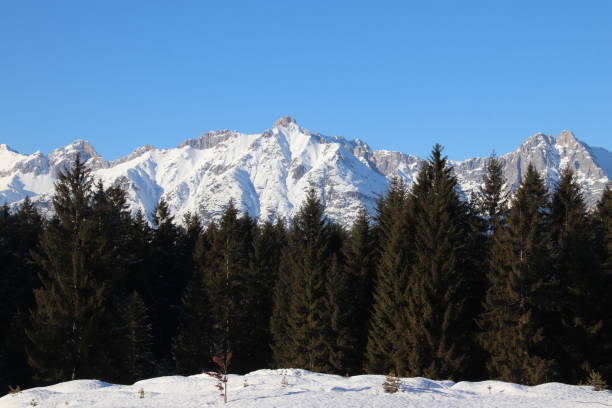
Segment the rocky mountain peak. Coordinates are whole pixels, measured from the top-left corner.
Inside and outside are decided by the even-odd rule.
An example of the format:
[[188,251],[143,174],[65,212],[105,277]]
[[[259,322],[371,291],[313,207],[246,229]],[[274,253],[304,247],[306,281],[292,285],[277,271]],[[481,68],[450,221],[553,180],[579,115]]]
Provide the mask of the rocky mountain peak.
[[110,165],[111,167],[119,164],[127,162],[139,157],[155,148],[152,145],[148,144],[135,149],[133,152],[126,156],[117,159],[111,162]]
[[238,133],[230,130],[217,130],[213,131],[207,132],[194,139],[189,139],[181,143],[178,147],[190,146],[196,149],[203,150],[212,148],[221,143],[227,140]]
[[524,140],[520,147],[532,147],[550,145],[554,145],[556,139],[552,136],[541,132],[538,132]]
[[557,138],[556,142],[558,143],[556,144],[566,145],[570,145],[578,143],[578,141],[575,136],[573,132],[568,130],[563,130]]
[[297,125],[297,124],[296,120],[292,117],[288,116],[283,116],[275,121],[273,125],[273,128],[288,127],[292,125]]
[[100,156],[88,140],[75,140],[67,146],[53,150],[49,155],[49,161],[52,167],[54,167],[57,173],[73,162],[78,154],[80,155],[82,161],[86,163],[93,171],[102,168],[107,168],[110,164]]
[[76,140],[72,142],[70,146],[76,150],[79,151],[84,154],[91,158],[92,157],[98,158],[100,156],[90,142],[86,140]]

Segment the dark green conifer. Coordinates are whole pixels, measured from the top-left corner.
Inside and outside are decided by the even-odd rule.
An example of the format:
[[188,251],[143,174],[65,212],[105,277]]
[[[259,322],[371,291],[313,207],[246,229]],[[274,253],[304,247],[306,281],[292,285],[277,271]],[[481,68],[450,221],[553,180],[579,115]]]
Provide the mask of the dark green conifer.
[[176,225],[166,201],[162,198],[157,205],[152,215],[154,229],[152,234],[150,271],[147,278],[152,280],[151,289],[152,295],[150,299],[151,319],[155,340],[153,350],[159,364],[160,373],[171,373],[171,345],[172,339],[176,334],[179,307],[181,303],[181,297],[192,274],[191,264],[192,252],[189,247],[182,245],[185,241],[185,231]]
[[[350,369],[349,373],[358,373],[363,369],[370,321],[370,315],[372,308],[375,279],[376,252],[373,231],[369,221],[369,217],[365,209],[361,208],[351,230],[349,239],[345,249],[345,272],[348,288],[347,293],[349,297],[345,302],[350,302],[352,306],[348,315],[351,338],[355,340],[351,346],[354,362]],[[341,302],[340,307],[345,307]]]
[[465,376],[471,362],[469,358],[473,348],[469,334],[474,331],[475,314],[467,307],[473,294],[474,271],[467,245],[469,241],[468,211],[458,196],[456,179],[446,158],[442,156],[442,147],[435,144],[430,159],[422,166],[410,196],[414,206],[414,261],[411,266],[407,305],[404,316],[408,323],[407,341],[409,345],[406,357],[408,374],[425,376],[429,378],[461,378]]
[[487,161],[487,171],[483,179],[483,186],[479,192],[477,202],[477,211],[487,220],[488,232],[492,234],[497,224],[498,226],[502,219],[507,213],[507,195],[504,191],[506,180],[503,173],[503,166],[501,160],[493,153]]
[[[467,248],[475,263],[476,276],[475,276],[473,301],[466,306],[480,316],[483,312],[484,297],[489,287],[488,275],[491,268],[491,250],[495,231],[502,227],[508,214],[508,193],[504,192],[506,180],[503,174],[503,167],[502,162],[493,152],[487,161],[486,172],[482,179],[483,186],[479,189],[472,211],[476,213],[470,218],[472,222],[470,222],[472,233],[468,236],[474,238],[470,241],[466,240]],[[488,359],[488,354],[482,347],[479,340],[480,332],[476,329],[472,336],[476,347],[472,353],[472,364],[471,377],[476,379],[487,378],[486,363]]]
[[599,359],[601,354],[602,312],[596,299],[601,298],[600,292],[602,277],[597,267],[594,246],[586,208],[580,188],[571,169],[567,168],[563,172],[557,188],[552,197],[550,221],[550,234],[554,273],[554,279],[558,284],[558,292],[553,295],[557,304],[558,324],[553,327],[555,337],[563,340],[556,343],[560,346],[559,355],[565,356],[560,359],[562,381],[572,383],[577,383],[583,380],[586,374]]
[[524,178],[512,201],[510,212],[504,227],[495,231],[491,256],[491,268],[488,276],[490,284],[485,300],[485,309],[479,323],[483,329],[482,344],[491,356],[487,365],[492,378],[525,384],[534,384],[556,380],[555,361],[551,353],[551,339],[547,337],[546,324],[552,316],[550,299],[551,258],[549,251],[549,222],[548,195],[541,178],[530,164]]
[[248,361],[245,371],[251,371],[270,366],[272,361],[270,321],[272,315],[274,286],[277,280],[281,254],[285,245],[286,231],[282,222],[273,223],[267,222],[255,230],[253,238],[253,249],[246,275],[244,294],[243,307],[248,316],[244,321],[243,331],[249,333],[244,345],[244,350],[239,354]]
[[328,353],[333,372],[345,375],[354,375],[361,372],[361,362],[362,356],[358,349],[358,338],[355,329],[361,317],[356,314],[357,301],[353,285],[352,278],[346,270],[345,261],[342,255],[336,252],[332,256],[331,264],[327,274],[327,294],[331,333],[329,337]]
[[252,299],[248,285],[248,272],[252,249],[254,226],[254,222],[247,214],[239,218],[237,209],[231,200],[222,216],[218,226],[210,230],[210,247],[207,251],[204,265],[200,265],[208,289],[213,328],[212,326],[213,355],[224,359],[231,352],[233,356],[231,370],[235,372],[244,372],[249,363],[250,335],[248,331]]
[[28,340],[27,349],[28,359],[39,380],[54,382],[78,378],[103,378],[108,371],[108,356],[103,343],[105,339],[103,321],[105,301],[105,285],[102,279],[105,260],[104,247],[100,245],[95,225],[92,221],[92,180],[89,171],[78,156],[72,168],[60,174],[53,200],[55,216],[48,225],[42,237],[40,252],[34,257],[41,269],[40,279],[42,287],[34,291],[36,307],[31,316],[31,328],[26,332]]
[[600,271],[599,285],[602,295],[594,300],[596,307],[600,312],[600,319],[602,320],[601,337],[596,362],[592,363],[594,369],[600,372],[606,380],[612,379],[612,296],[607,295],[612,292],[612,184],[608,184],[599,201],[593,215],[593,236],[594,248],[597,255],[598,270]]
[[26,358],[23,340],[25,336],[24,327],[24,314],[19,310],[26,311],[34,307],[33,289],[39,287],[38,274],[38,266],[33,260],[30,252],[37,249],[40,235],[43,227],[43,221],[30,199],[26,197],[17,210],[11,213],[6,204],[0,211],[0,391],[7,389],[8,385],[18,384],[22,387],[27,387],[31,385],[30,381],[32,374]]
[[406,297],[412,249],[410,243],[411,232],[410,211],[405,183],[396,176],[391,181],[388,193],[378,202],[376,236],[378,243],[375,284],[365,360],[365,371],[371,373],[393,372],[399,375],[406,374],[406,343],[407,327],[405,318],[402,314],[406,307]]
[[327,294],[327,271],[331,264],[330,237],[329,225],[324,213],[324,207],[312,188],[308,193],[306,200],[293,220],[293,224],[288,234],[288,244],[282,256],[279,274],[279,286],[276,290],[274,312],[272,320],[273,349],[275,362],[278,366],[291,367],[303,367],[309,370],[321,372],[333,372],[333,367],[330,361],[329,351],[331,342],[330,318]]
[[[273,288],[273,293],[272,314],[270,319],[271,345],[273,366],[277,368],[289,367],[292,363],[295,351],[292,339],[286,335],[291,329],[289,323],[291,319],[288,313],[289,309],[289,303],[292,291],[293,276],[289,260],[285,258],[291,249],[285,247],[279,260],[279,266],[277,278]],[[288,246],[289,234],[287,231],[285,238]]]

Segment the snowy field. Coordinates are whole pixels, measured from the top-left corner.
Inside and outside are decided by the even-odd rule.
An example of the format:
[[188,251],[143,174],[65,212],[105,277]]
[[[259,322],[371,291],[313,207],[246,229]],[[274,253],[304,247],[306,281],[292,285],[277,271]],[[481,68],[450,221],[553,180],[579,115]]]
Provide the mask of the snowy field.
[[[482,407],[492,408],[513,407],[593,407],[612,406],[612,391],[596,392],[585,386],[573,386],[557,383],[544,384],[532,387],[494,381],[468,382],[434,381],[422,378],[402,378],[400,393],[384,394],[382,387],[384,376],[370,375],[347,377],[320,374],[302,370],[291,369],[287,370],[259,370],[243,376],[233,375],[229,379],[228,407],[383,407],[387,408],[400,407],[459,407],[463,408]],[[224,406],[215,385],[216,381],[208,375],[203,374],[187,377],[175,376],[163,377],[140,381],[132,385],[115,385],[93,380],[80,380],[62,383],[47,387],[29,389],[0,398],[0,408],[17,407],[103,407],[114,408],[143,407],[186,408]]]

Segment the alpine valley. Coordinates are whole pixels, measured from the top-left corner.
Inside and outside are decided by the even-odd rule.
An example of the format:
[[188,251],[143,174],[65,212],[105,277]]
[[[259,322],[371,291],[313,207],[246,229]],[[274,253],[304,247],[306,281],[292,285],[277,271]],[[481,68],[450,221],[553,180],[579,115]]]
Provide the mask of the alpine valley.
[[[142,209],[148,216],[161,198],[165,199],[176,219],[180,221],[187,212],[199,214],[204,221],[216,219],[232,197],[238,208],[261,220],[272,220],[277,217],[290,218],[299,207],[309,188],[314,187],[322,198],[330,218],[345,225],[352,223],[360,205],[372,212],[378,197],[386,191],[389,179],[397,174],[410,185],[416,176],[423,159],[405,153],[383,150],[374,151],[363,141],[313,133],[297,124],[293,118],[283,116],[261,134],[245,134],[228,130],[211,131],[171,149],[157,149],[149,145],[141,147],[125,157],[110,162],[101,157],[87,141],[79,140],[45,155],[40,152],[28,155],[18,153],[4,144],[0,145],[0,201],[15,206],[28,195],[49,215],[51,210],[51,199],[58,174],[72,163],[78,153],[92,171],[94,176],[106,185],[120,185],[127,191],[130,210]],[[577,139],[571,131],[565,131],[556,137],[539,133],[528,138],[514,151],[500,156],[508,183],[506,189],[511,191],[517,186],[530,161],[544,177],[549,188],[555,185],[563,168],[569,166],[574,169],[588,204],[594,206],[612,176],[612,153],[604,148],[592,147]],[[472,158],[464,161],[451,161],[465,197],[469,197],[479,189],[486,167],[487,158]]]

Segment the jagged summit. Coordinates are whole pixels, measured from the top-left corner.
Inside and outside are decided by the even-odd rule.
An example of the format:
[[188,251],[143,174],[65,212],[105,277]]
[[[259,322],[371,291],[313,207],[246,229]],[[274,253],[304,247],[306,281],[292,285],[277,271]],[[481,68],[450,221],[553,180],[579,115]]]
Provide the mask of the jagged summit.
[[154,149],[153,145],[148,144],[134,150],[133,152],[126,156],[117,159],[111,162],[110,165],[113,166],[133,160],[137,158]]
[[572,144],[579,143],[573,132],[568,130],[563,130],[557,138],[556,141],[557,144]]
[[[70,165],[78,152],[94,176],[108,185],[120,185],[128,192],[127,202],[132,211],[140,209],[148,215],[162,196],[167,202],[177,221],[187,212],[196,213],[206,220],[217,218],[231,197],[240,209],[261,220],[272,220],[278,216],[290,219],[300,206],[309,188],[314,187],[326,205],[328,217],[349,226],[362,205],[372,212],[378,198],[386,191],[389,178],[395,175],[404,178],[409,185],[413,182],[424,160],[406,153],[381,150],[375,152],[364,141],[319,135],[299,126],[294,118],[286,116],[275,121],[272,128],[257,134],[245,134],[230,130],[210,131],[170,149],[157,149],[148,145],[137,149],[128,155],[109,163],[103,159],[88,141],[77,140],[48,154],[21,155],[0,146],[0,202],[17,203],[28,195],[43,207],[50,208],[50,200],[57,174]],[[532,163],[543,176],[550,187],[555,185],[563,168],[569,165],[573,168],[589,205],[593,206],[608,182],[612,171],[612,153],[602,148],[591,147],[577,140],[571,132],[565,131],[556,137],[539,132],[526,139],[515,151],[499,156],[503,163],[509,189],[516,188],[528,164]],[[473,158],[459,162],[451,161],[463,192],[467,198],[480,187],[486,168],[486,158]]]
[[181,143],[178,147],[190,146],[197,149],[209,149],[214,147],[218,144],[223,142],[233,136],[240,135],[236,132],[231,130],[217,130],[213,131],[207,132],[194,139],[189,139]]
[[273,125],[273,128],[285,127],[289,127],[291,125],[297,125],[297,124],[296,120],[292,117],[288,116],[283,116],[275,121]]
[[71,146],[75,149],[80,151],[92,157],[100,157],[99,155],[91,143],[87,140],[76,140],[72,142],[70,146]]

